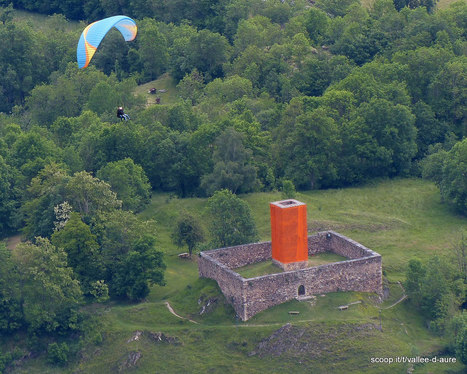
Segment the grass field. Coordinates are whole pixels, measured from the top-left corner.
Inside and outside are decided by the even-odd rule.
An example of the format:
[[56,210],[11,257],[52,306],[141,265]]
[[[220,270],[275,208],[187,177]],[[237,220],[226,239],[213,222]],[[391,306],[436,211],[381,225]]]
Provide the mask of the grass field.
[[[248,265],[235,269],[236,272],[245,278],[251,278],[269,274],[273,274],[283,272],[281,268],[276,265],[270,260]],[[308,267],[317,266],[335,262],[343,261],[347,259],[342,256],[338,255],[334,253],[327,252],[316,254],[309,258],[308,263]]]
[[[156,80],[140,85],[135,89],[135,95],[143,95],[146,99],[146,106],[156,105],[156,98],[160,98],[160,104],[174,104],[178,100],[176,84],[172,77],[167,73],[165,73]],[[156,88],[158,90],[157,94],[151,94],[147,92],[152,88]],[[159,92],[160,89],[166,92]]]

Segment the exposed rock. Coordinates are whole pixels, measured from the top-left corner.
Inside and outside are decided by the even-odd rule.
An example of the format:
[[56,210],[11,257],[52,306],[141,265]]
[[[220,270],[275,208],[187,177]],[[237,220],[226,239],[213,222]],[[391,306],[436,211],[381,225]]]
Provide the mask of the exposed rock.
[[199,310],[199,315],[207,314],[213,310],[217,305],[218,299],[217,297],[211,297],[204,301],[203,299],[205,298],[201,297],[198,301],[198,304],[201,305],[200,312]]
[[147,337],[148,335],[149,339],[156,343],[166,343],[176,345],[180,345],[182,344],[177,337],[173,337],[165,334],[161,332],[147,332]]
[[144,333],[141,331],[135,331],[133,335],[127,342],[128,343],[139,340],[141,336]]
[[298,327],[287,323],[268,337],[264,339],[257,345],[256,349],[248,354],[250,356],[258,355],[259,357],[270,356],[285,356],[308,360],[320,357],[332,351],[335,346],[336,342],[350,338],[354,339],[363,338],[378,333],[376,327],[370,323],[358,325],[359,324],[342,324],[335,326],[328,326],[321,324],[303,327]]
[[128,354],[128,355],[124,361],[119,365],[118,371],[119,373],[124,372],[129,369],[134,368],[142,356],[142,353],[138,351],[133,351]]

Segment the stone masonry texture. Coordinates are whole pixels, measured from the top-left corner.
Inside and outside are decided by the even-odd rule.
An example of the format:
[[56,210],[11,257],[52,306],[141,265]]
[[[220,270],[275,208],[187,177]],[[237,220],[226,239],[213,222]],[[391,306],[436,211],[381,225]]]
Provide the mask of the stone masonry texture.
[[198,262],[199,276],[216,280],[227,301],[232,304],[237,314],[241,320],[245,321],[261,311],[297,297],[299,287],[303,285],[305,297],[317,294],[340,291],[354,291],[382,293],[382,268],[381,255],[342,235],[332,231],[327,231],[308,236],[308,251],[309,255],[325,252],[331,252],[344,256],[349,260],[329,264],[246,279],[235,272],[235,268],[272,259],[271,242],[254,243],[200,252]]

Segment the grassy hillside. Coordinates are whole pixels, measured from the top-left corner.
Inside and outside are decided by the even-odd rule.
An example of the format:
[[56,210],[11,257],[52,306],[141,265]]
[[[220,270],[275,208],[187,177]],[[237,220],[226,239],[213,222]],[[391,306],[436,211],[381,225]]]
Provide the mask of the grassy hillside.
[[[178,199],[162,193],[153,196],[151,204],[141,215],[158,221],[158,246],[165,252],[167,286],[153,288],[145,303],[133,304],[109,303],[91,310],[98,320],[96,331],[102,331],[103,342],[91,341],[66,368],[51,368],[42,357],[26,361],[12,372],[19,373],[104,373],[125,372],[152,373],[263,373],[267,371],[275,373],[407,373],[408,364],[379,364],[371,362],[371,358],[430,356],[439,354],[444,342],[427,330],[421,317],[404,301],[391,307],[402,295],[402,289],[395,281],[404,279],[406,262],[413,257],[425,259],[436,253],[448,255],[451,244],[466,227],[466,218],[459,216],[440,203],[439,193],[433,184],[416,179],[380,182],[357,188],[300,193],[296,198],[308,204],[308,220],[310,232],[326,229],[332,229],[347,235],[382,254],[384,270],[389,280],[390,297],[379,305],[373,295],[352,292],[327,294],[306,302],[292,301],[264,311],[245,323],[235,320],[232,308],[225,302],[214,281],[198,278],[196,260],[181,260],[176,255],[184,250],[171,244],[170,235],[174,221],[183,210],[198,216],[206,226],[210,219],[206,206],[207,199]],[[258,193],[242,196],[251,206],[262,240],[269,240],[268,202],[280,199],[280,193]],[[464,373],[465,367],[458,363],[414,365],[415,373]],[[200,311],[209,300],[213,306],[212,311],[199,315]],[[182,319],[170,313],[165,302],[170,304],[178,315],[195,320]],[[342,312],[337,306],[358,302]],[[299,315],[290,315],[288,311],[298,311]]]

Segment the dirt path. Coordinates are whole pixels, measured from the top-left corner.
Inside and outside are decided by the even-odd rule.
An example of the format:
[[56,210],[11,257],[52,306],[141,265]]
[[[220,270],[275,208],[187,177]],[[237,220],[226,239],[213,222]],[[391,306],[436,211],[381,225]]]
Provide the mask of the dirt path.
[[389,309],[395,306],[406,299],[408,297],[405,292],[405,290],[402,285],[399,281],[397,282],[402,290],[403,294],[401,298],[391,305],[389,307],[383,308],[381,309],[385,310]]
[[18,243],[19,244],[21,241],[21,235],[14,235],[16,236],[12,236],[6,239],[6,244],[8,249],[13,250],[14,250]]
[[171,306],[170,306],[169,302],[165,302],[165,303],[167,307],[170,312],[171,313],[175,316],[181,319],[187,320],[192,323],[196,324],[200,324],[197,322],[192,320],[181,316],[176,313],[175,312]]

